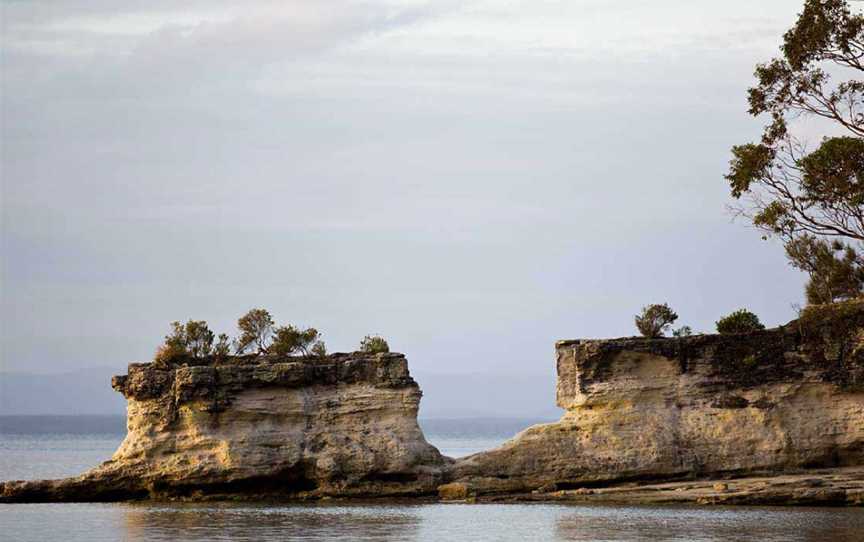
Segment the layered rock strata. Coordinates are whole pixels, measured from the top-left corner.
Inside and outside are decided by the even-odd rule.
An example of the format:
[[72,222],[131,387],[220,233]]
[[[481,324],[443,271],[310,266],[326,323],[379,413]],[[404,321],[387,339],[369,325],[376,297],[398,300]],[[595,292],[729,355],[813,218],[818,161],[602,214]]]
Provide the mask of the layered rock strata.
[[0,502],[81,501],[144,499],[304,498],[439,495],[445,500],[510,499],[619,502],[682,502],[742,504],[864,504],[864,301],[808,309],[802,318],[781,328],[744,334],[657,339],[571,340],[557,343],[558,405],[566,411],[558,422],[528,428],[502,447],[455,461],[442,457],[424,438],[416,419],[421,394],[402,354],[336,354],[320,360],[254,357],[178,366],[131,364],[127,375],[116,377],[111,384],[128,399],[128,435],[110,461],[74,479],[0,483]]
[[98,501],[102,500],[241,497],[252,498],[300,498],[328,496],[380,496],[415,495],[435,492],[446,460],[425,440],[416,418],[422,391],[409,374],[405,358],[400,354],[354,354],[335,354],[323,360],[271,360],[264,358],[233,358],[222,363],[165,367],[152,364],[130,364],[127,375],[114,377],[112,386],[128,399],[128,435],[110,460],[77,478],[56,481],[8,482],[0,486],[0,501]]
[[675,339],[570,340],[557,343],[557,404],[566,411],[558,422],[529,428],[501,447],[460,460],[448,479],[465,485],[471,495],[538,491],[542,493],[595,488],[629,482],[747,476],[864,465],[864,302],[827,309],[812,309],[805,318],[778,329],[735,335],[706,335]]

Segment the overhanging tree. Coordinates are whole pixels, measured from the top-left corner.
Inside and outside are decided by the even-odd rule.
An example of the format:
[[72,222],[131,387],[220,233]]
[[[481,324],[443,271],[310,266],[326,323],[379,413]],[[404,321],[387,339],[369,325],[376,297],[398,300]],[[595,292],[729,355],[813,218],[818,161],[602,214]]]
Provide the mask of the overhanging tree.
[[[756,67],[757,84],[749,90],[750,113],[755,116],[766,115],[770,117],[760,142],[734,146],[728,179],[733,197],[747,201],[737,209],[767,234],[779,236],[789,249],[803,238],[824,247],[831,247],[834,241],[844,242],[843,259],[860,267],[860,256],[849,259],[846,247],[859,256],[864,248],[864,82],[857,80],[864,71],[864,16],[852,10],[846,0],[807,0],[795,26],[784,35],[781,57]],[[802,118],[818,119],[826,135],[815,150],[809,152],[805,141],[793,135],[794,121]],[[826,273],[800,264],[800,259],[790,257],[791,263],[812,276]],[[849,297],[848,288],[845,293],[829,301]]]

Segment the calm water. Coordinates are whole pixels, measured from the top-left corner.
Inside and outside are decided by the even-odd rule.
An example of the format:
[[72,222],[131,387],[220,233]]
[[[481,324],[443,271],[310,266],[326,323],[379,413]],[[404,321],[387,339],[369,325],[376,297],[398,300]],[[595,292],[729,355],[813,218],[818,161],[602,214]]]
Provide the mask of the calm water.
[[[134,540],[170,541],[251,540],[382,540],[549,540],[802,541],[861,542],[864,538],[864,509],[766,508],[629,507],[549,505],[465,505],[455,504],[403,505],[383,504],[333,505],[279,505],[52,504],[46,505],[0,505],[0,541],[60,540],[71,541]],[[107,458],[122,439],[123,420],[98,418],[46,418],[41,420],[0,418],[0,479],[45,478],[74,475]],[[422,422],[429,440],[450,456],[460,456],[497,445],[531,422],[522,420],[429,420]]]

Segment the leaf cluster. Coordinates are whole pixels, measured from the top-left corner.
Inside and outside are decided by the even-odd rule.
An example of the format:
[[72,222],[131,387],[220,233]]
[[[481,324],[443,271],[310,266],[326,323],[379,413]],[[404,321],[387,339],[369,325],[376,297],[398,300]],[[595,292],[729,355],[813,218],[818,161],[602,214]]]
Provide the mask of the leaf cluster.
[[654,304],[643,307],[641,314],[634,316],[635,324],[638,330],[644,337],[653,338],[662,337],[671,325],[678,319],[678,315],[670,308],[668,304],[664,303],[662,304]]
[[864,294],[864,259],[851,247],[837,240],[830,242],[808,235],[796,238],[785,245],[787,256],[793,266],[807,273],[810,277],[805,289],[807,300],[809,304],[827,304],[856,298]]
[[250,310],[238,320],[238,327],[240,334],[236,342],[236,351],[239,355],[250,350],[255,350],[259,355],[267,352],[274,329],[274,320],[267,310],[259,308],[255,308]]
[[270,313],[266,309],[256,308],[249,311],[238,319],[239,336],[233,343],[227,334],[219,334],[217,339],[209,328],[206,321],[189,320],[186,324],[174,321],[171,325],[171,331],[157,350],[154,361],[161,364],[176,364],[191,360],[211,359],[224,360],[230,358],[232,346],[237,355],[252,352],[259,355],[270,353],[280,356],[297,355],[323,357],[327,356],[327,350],[318,330],[311,328],[304,329],[291,325],[277,327]]
[[[749,90],[749,113],[755,116],[765,115],[770,119],[763,131],[761,142],[733,146],[729,170],[726,176],[732,196],[737,199],[745,198],[748,203],[738,208],[739,213],[750,218],[755,226],[769,235],[778,235],[787,246],[787,253],[793,265],[810,273],[810,284],[830,282],[850,282],[835,277],[849,274],[851,263],[864,248],[864,81],[859,80],[864,68],[864,16],[851,9],[848,0],[806,0],[795,25],[783,35],[782,55],[756,67],[756,85]],[[834,126],[813,151],[791,134],[790,123],[801,117],[818,118]],[[830,240],[845,240],[842,257],[830,258]],[[824,299],[831,294],[818,284],[812,295],[808,290],[808,297]],[[813,239],[823,244],[816,248]],[[821,266],[809,265],[818,260]]]
[[[214,354],[214,334],[209,328],[206,321],[195,321],[191,319],[184,324],[177,321],[171,323],[171,332],[166,336],[163,344],[158,348],[154,359],[157,363],[168,364],[188,359],[204,359]],[[223,335],[219,335],[221,343]]]
[[291,325],[279,327],[275,330],[273,342],[270,348],[270,352],[277,355],[284,356],[299,354],[306,356],[313,355],[317,357],[322,357],[326,355],[326,348],[324,344],[320,339],[320,333],[314,328],[301,329]]
[[718,333],[725,334],[744,333],[766,329],[760,321],[757,315],[745,309],[739,309],[717,321],[716,326]]
[[366,335],[361,341],[360,346],[360,351],[366,353],[387,353],[390,351],[388,343],[383,337],[375,335],[375,336]]

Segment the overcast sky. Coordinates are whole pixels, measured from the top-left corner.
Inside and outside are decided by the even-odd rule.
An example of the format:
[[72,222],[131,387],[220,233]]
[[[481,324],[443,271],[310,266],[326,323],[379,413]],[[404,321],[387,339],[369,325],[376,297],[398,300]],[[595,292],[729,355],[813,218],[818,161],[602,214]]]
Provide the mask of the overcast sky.
[[317,0],[271,2],[60,0],[2,2],[2,370],[57,372],[149,359],[173,319],[207,319],[216,332],[233,332],[236,318],[251,307],[267,307],[279,321],[316,326],[334,351],[352,350],[367,333],[381,333],[421,372],[554,374],[553,344],[556,339],[633,335],[633,316],[644,304],[668,301],[694,330],[711,331],[717,317],[746,306],[772,326],[793,319],[805,279],[786,264],[781,246],[730,218],[725,173],[731,145],[757,138],[762,123],[746,115],[746,94],[755,64],[776,55],[781,38],[803,3],[795,0],[378,1],[360,2]]

